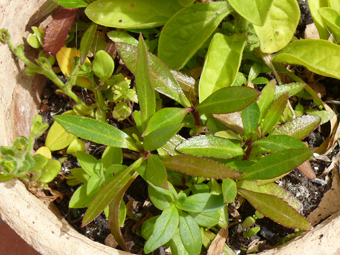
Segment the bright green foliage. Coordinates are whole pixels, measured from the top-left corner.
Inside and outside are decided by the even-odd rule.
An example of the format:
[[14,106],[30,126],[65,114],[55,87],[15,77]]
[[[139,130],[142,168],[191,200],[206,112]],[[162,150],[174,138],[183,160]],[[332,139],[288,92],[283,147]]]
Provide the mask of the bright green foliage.
[[80,60],[81,64],[84,64],[86,58],[90,50],[90,49],[95,37],[98,25],[94,23],[89,26],[89,27],[85,32],[81,40],[80,45]]
[[96,53],[96,54],[92,64],[93,71],[96,76],[100,78],[101,81],[105,81],[110,78],[113,72],[114,68],[114,62],[112,58],[109,54],[102,50],[101,50]]
[[323,39],[327,40],[329,36],[329,33],[318,11],[320,8],[324,7],[328,7],[328,0],[309,0],[308,2],[309,8],[313,18],[314,24],[316,25],[320,38]]
[[114,30],[107,33],[108,37],[115,43],[120,42],[131,44],[137,46],[138,46],[138,40],[137,40],[132,36],[126,32],[122,31],[121,31]]
[[146,171],[146,177],[149,182],[156,186],[161,187],[165,189],[168,189],[167,176],[166,170],[162,162],[159,158],[158,156],[151,154],[148,157]]
[[52,151],[54,151],[62,149],[66,147],[71,144],[72,141],[77,138],[76,136],[66,131],[59,123],[55,122],[50,129],[45,142],[46,146]]
[[224,199],[224,202],[228,203],[232,203],[234,200],[237,194],[237,189],[235,181],[232,180],[234,179],[224,179],[222,183],[222,191]]
[[66,8],[79,8],[88,6],[89,1],[85,0],[55,0],[58,4]]
[[333,35],[333,38],[338,45],[340,42],[340,22],[339,18],[340,16],[339,12],[331,8],[325,7],[326,8],[321,8],[319,9],[319,13],[324,23]]

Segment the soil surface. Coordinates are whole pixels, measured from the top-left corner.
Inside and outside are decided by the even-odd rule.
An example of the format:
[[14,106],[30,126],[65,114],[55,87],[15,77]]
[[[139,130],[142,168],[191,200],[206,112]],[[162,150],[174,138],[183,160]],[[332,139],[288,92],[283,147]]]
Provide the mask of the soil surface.
[[[284,242],[288,235],[294,234],[294,230],[283,227],[267,218],[256,220],[256,225],[262,229],[255,235],[249,238],[243,237],[243,232],[247,229],[242,228],[241,224],[247,216],[253,216],[255,212],[251,205],[247,202],[242,202],[240,196],[239,205],[233,204],[229,206],[230,217],[229,222],[230,226],[228,244],[237,254],[246,254],[246,250],[258,247],[259,251],[271,248],[280,243]],[[117,247],[110,234],[110,230],[105,215],[101,215],[94,221],[86,227],[81,227],[81,221],[86,209],[69,209],[68,204],[73,192],[78,187],[69,187],[66,183],[66,176],[70,174],[70,169],[80,167],[75,157],[66,154],[66,150],[52,153],[54,158],[68,157],[62,164],[62,171],[50,185],[51,191],[58,191],[61,195],[55,202],[64,217],[76,230],[95,241]],[[128,247],[132,253],[143,254],[142,246],[145,241],[140,235],[142,223],[147,219],[161,212],[152,205],[148,197],[147,185],[142,178],[138,177],[125,194],[124,199],[128,209],[141,221],[137,222],[128,217],[122,231]],[[313,181],[301,174],[298,170],[295,170],[279,181],[279,185],[286,189],[300,201],[302,206],[300,213],[306,217],[317,207],[323,195],[331,187],[331,182],[324,177]],[[50,125],[54,122],[52,116],[72,109],[75,102],[63,95],[55,93],[57,87],[48,81],[41,95],[42,102],[40,112],[44,121]],[[338,100],[340,96],[339,81],[331,78],[323,78],[319,82],[325,90],[322,100]],[[329,134],[329,124],[326,124],[315,130],[311,136],[305,139],[310,147],[318,147]],[[308,8],[306,1],[299,1],[300,8],[302,13],[296,36],[301,37],[307,24],[313,23]],[[105,147],[86,141],[86,152],[100,159]],[[77,95],[87,104],[91,104],[95,101],[92,94],[80,88],[74,88]],[[318,177],[330,163],[320,160],[316,160],[311,162]],[[46,134],[38,139],[35,145],[35,149],[45,145]],[[110,123],[120,128],[125,127],[128,123],[118,123],[111,118]],[[168,250],[162,247],[153,254],[167,254]],[[338,104],[334,104],[333,111],[339,112]],[[310,99],[303,102],[309,105],[313,104]],[[338,153],[339,148],[335,148],[333,154]],[[46,195],[53,195],[48,190]],[[123,68],[122,72],[129,72]],[[126,166],[130,163],[126,160]]]

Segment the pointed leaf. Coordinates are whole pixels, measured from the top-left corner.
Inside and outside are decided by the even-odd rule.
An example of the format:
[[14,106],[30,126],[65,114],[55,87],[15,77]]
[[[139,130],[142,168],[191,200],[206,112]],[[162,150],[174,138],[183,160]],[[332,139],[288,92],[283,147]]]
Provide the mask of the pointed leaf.
[[321,121],[320,117],[313,115],[305,115],[296,118],[286,123],[281,126],[276,128],[270,135],[288,135],[299,140],[301,140],[308,136],[314,129],[318,127]]
[[174,14],[171,18],[165,25],[162,30],[159,41],[158,52],[158,57],[162,60],[172,69],[178,70],[182,68],[203,44],[211,35],[215,30],[224,17],[232,11],[232,7],[226,2],[213,2],[209,3],[205,3],[195,4],[181,10]]
[[253,103],[242,111],[242,120],[245,133],[249,135],[253,133],[257,126],[259,122],[260,118],[260,110],[257,103],[255,102]]
[[255,146],[259,146],[266,149],[270,151],[276,152],[284,150],[291,149],[306,148],[306,146],[304,143],[297,139],[287,135],[271,135],[267,137],[265,137],[252,143],[253,149]]
[[241,114],[238,112],[232,112],[234,113],[224,114],[213,114],[214,117],[227,127],[232,130],[241,135],[244,135],[245,133],[243,125],[242,118]]
[[143,135],[144,136],[146,136],[152,132],[158,129],[168,126],[178,124],[180,124],[183,120],[186,114],[188,113],[189,109],[177,108],[163,108],[154,114],[151,118]]
[[313,72],[321,75],[335,78],[340,80],[340,46],[328,41],[322,40],[306,39],[304,40],[298,40],[289,44],[281,51],[274,57],[273,62],[284,62],[284,63],[300,65],[304,66]]
[[93,22],[85,32],[81,40],[80,45],[80,63],[83,64],[84,64],[86,58],[90,50],[91,45],[94,39],[97,29],[98,25],[94,23]]
[[85,214],[83,219],[82,226],[86,226],[88,224],[98,216],[110,203],[117,195],[122,190],[124,190],[129,183],[130,180],[134,178],[132,172],[141,165],[144,159],[140,158],[131,165],[124,171],[114,176],[112,180],[100,190],[93,201],[88,208]]
[[177,208],[173,205],[164,210],[161,215],[157,218],[154,228],[154,230],[152,234],[145,244],[144,248],[144,252],[149,253],[168,242],[172,237],[174,235],[178,228],[179,222],[179,216]]
[[176,147],[182,142],[185,140],[184,138],[177,134],[171,138],[167,143],[162,146],[162,150],[163,149],[171,156],[179,155],[182,154],[176,151]]
[[70,30],[72,26],[77,13],[77,8],[73,8],[67,9],[68,8],[63,8],[54,16],[52,21],[47,27],[44,39],[44,43],[43,47],[46,53],[53,56],[57,54],[57,53],[63,46],[66,40],[68,35],[68,31]]
[[285,109],[288,102],[288,94],[281,95],[278,99],[273,102],[268,111],[261,126],[262,130],[261,131],[262,135],[264,135],[271,132],[275,127],[280,119]]
[[274,95],[276,88],[276,82],[275,80],[271,80],[263,89],[261,92],[261,94],[258,99],[257,102],[258,105],[260,110],[260,120],[262,120],[267,113],[273,101]]
[[311,157],[314,151],[314,149],[301,148],[303,149],[291,149],[282,151],[265,156],[267,157],[262,158],[257,162],[250,167],[239,179],[270,179],[284,174],[292,170],[296,167],[302,164],[303,162]]
[[231,203],[235,200],[237,193],[237,187],[235,181],[231,179],[223,179],[222,186],[222,191],[225,204],[226,203]]
[[97,143],[115,147],[131,149],[132,150],[138,151],[137,147],[129,136],[120,130],[108,124],[92,119],[84,117],[67,115],[61,116],[54,116],[54,119],[62,126],[71,133],[76,135],[80,137]]
[[176,124],[174,125],[168,126],[155,130],[145,137],[143,144],[143,147],[145,151],[152,151],[157,149],[161,147],[173,137],[182,128],[184,124]]
[[201,103],[196,106],[196,110],[201,112],[208,113],[216,114],[223,113],[229,113],[241,110],[245,108],[251,104],[260,94],[260,92],[254,89],[247,87],[229,87],[218,90],[211,95]]
[[199,212],[207,212],[216,211],[222,208],[225,204],[223,201],[223,196],[221,195],[213,195],[209,193],[198,193],[200,194],[195,194],[190,196],[182,203],[178,203],[176,204],[177,208],[185,211],[198,213]]
[[186,213],[181,211],[179,211],[179,233],[183,244],[188,253],[192,255],[199,255],[201,251],[202,247],[202,239],[201,232],[199,227],[192,217]]
[[297,228],[305,230],[310,230],[312,227],[310,223],[302,216],[299,214],[291,207],[285,202],[279,198],[271,195],[264,194],[242,189],[238,189],[238,191],[242,196],[246,198],[251,205],[258,211],[262,214],[266,216],[280,224],[286,227],[293,228]]
[[79,163],[82,168],[88,175],[93,176],[95,173],[95,169],[96,165],[98,162],[98,160],[91,155],[84,152],[82,152],[78,151],[76,156]]
[[139,38],[138,55],[136,74],[136,79],[137,93],[140,107],[141,111],[142,124],[142,128],[144,131],[149,120],[156,110],[156,101],[155,94],[150,76],[149,62],[148,58],[148,54],[144,40],[141,33]]
[[131,44],[137,46],[138,46],[138,40],[136,40],[133,36],[126,32],[122,31],[113,30],[113,31],[108,32],[107,35],[112,41],[116,43],[117,42],[121,42]]
[[54,122],[51,127],[47,135],[45,143],[46,147],[48,147],[50,151],[55,151],[63,149],[67,147],[73,140],[77,138],[74,134],[72,134],[64,129],[58,122]]
[[183,142],[175,149],[181,152],[192,155],[201,156],[220,158],[230,158],[243,155],[244,153],[242,148],[238,145],[229,140],[222,138],[209,135],[210,136],[199,136],[191,138]]
[[236,78],[241,62],[243,49],[245,45],[246,39],[245,34],[235,34],[228,36],[218,33],[216,33],[213,38],[210,44],[203,68],[199,85],[199,99],[201,103],[210,95],[214,92],[222,88],[231,86]]
[[291,97],[298,93],[299,92],[304,88],[306,84],[302,82],[295,82],[297,83],[283,84],[285,85],[276,86],[275,92],[274,95],[274,100],[275,100],[285,93],[289,93],[289,97]]
[[324,23],[328,28],[332,34],[335,41],[336,42],[338,43],[340,39],[340,31],[339,12],[338,12],[332,8],[326,7],[322,8],[321,7],[318,11]]
[[313,21],[315,25],[317,28],[320,38],[321,39],[325,39],[326,41],[329,37],[329,33],[327,29],[325,24],[323,22],[321,17],[318,12],[319,9],[323,7],[328,7],[328,0],[309,0],[308,3],[308,7],[309,5],[310,12],[313,18]]
[[160,1],[156,0],[150,0],[146,2],[142,0],[137,0],[132,3],[124,0],[100,0],[92,3],[86,8],[85,12],[89,19],[100,25],[126,29],[130,28],[135,29],[143,29],[157,27],[164,25],[168,20],[171,17],[178,11],[183,8],[177,1],[171,0],[164,0]]
[[202,177],[207,178],[222,179],[233,178],[237,178],[242,175],[230,167],[220,163],[202,158],[189,155],[179,155],[177,156],[168,157],[162,160],[165,167],[170,169],[176,171],[184,173],[188,175]]
[[153,184],[154,185],[165,189],[169,189],[167,179],[167,173],[165,168],[162,162],[159,158],[159,157],[153,154],[149,154],[147,159],[146,176],[147,180]]
[[281,199],[287,203],[296,210],[300,210],[302,205],[301,205],[299,201],[287,191],[278,185],[274,183],[270,183],[263,185],[257,185],[255,181],[249,180],[245,180],[237,182],[237,188],[239,188],[250,191],[260,193],[274,196]]
[[92,192],[91,194],[88,194],[87,189],[87,184],[83,184],[85,185],[80,186],[73,194],[69,203],[69,208],[84,208],[90,205],[90,204],[94,199],[96,195],[96,192]]
[[280,50],[286,46],[290,42],[294,35],[296,29],[299,22],[300,16],[300,11],[299,6],[296,0],[273,0],[272,4],[266,8],[270,8],[269,9],[267,18],[262,26],[258,26],[254,24],[254,28],[260,42],[260,47],[262,52],[268,53],[272,53]]
[[[148,186],[148,192],[150,199],[154,206],[160,210],[163,210],[169,207],[173,204],[175,200],[172,192],[175,192],[176,194],[176,191],[172,185],[168,183],[170,188],[169,190],[158,188],[155,188],[151,185]],[[163,191],[161,192],[159,192],[160,189]]]
[[[185,107],[192,107],[189,101],[183,92],[181,87],[168,68],[161,60],[154,55],[148,52],[149,56],[149,63],[151,78],[154,89],[160,93],[165,95],[179,103]],[[120,56],[125,64],[129,69],[132,73],[136,74],[136,70],[137,56],[138,48],[130,44],[122,43],[115,43],[116,47]]]

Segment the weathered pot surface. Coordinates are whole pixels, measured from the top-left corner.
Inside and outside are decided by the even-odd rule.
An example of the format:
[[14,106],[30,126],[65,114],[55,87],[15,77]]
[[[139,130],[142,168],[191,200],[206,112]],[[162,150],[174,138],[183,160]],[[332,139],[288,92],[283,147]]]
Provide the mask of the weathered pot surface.
[[[26,187],[18,179],[5,183],[0,183],[0,216],[7,223],[29,244],[42,254],[56,254],[60,255],[77,254],[98,254],[127,255],[128,253],[111,248],[90,240],[73,229],[60,215],[53,205],[43,202],[27,191]],[[0,134],[0,145],[10,145],[18,135],[28,136],[31,122],[39,104],[39,95],[45,80],[42,76],[29,77],[23,72],[24,68],[23,63],[16,61],[7,45],[0,43]],[[292,254],[309,255],[333,255],[340,254],[340,211],[316,226],[314,230],[309,232],[289,243],[278,248],[260,253],[264,255],[288,255]],[[41,0],[24,0],[20,1],[2,0],[0,7],[0,28],[7,28],[11,34],[11,40],[14,45],[24,44],[22,37],[26,35],[25,28],[28,20],[45,1]]]

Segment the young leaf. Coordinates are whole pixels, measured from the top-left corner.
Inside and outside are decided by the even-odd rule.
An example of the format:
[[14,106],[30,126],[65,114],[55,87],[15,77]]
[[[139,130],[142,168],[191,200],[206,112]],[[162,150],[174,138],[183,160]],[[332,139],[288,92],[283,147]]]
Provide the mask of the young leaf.
[[199,255],[201,251],[202,247],[202,239],[201,232],[199,227],[192,217],[186,213],[181,211],[179,211],[179,233],[183,244],[188,253],[192,255]]
[[[262,1],[256,0],[229,0],[230,3],[235,10],[244,18],[256,25],[261,26],[264,24],[267,18],[270,9],[269,7],[273,4],[274,0],[266,0]],[[244,7],[246,6],[247,8]]]
[[260,118],[260,110],[257,103],[255,102],[253,103],[242,111],[242,120],[245,133],[248,135],[252,134],[257,126],[259,122]]
[[201,226],[206,227],[212,227],[217,225],[219,221],[220,215],[218,211],[211,211],[209,212],[197,213],[189,212],[189,214],[195,221],[195,222]]
[[48,26],[46,30],[43,47],[46,53],[53,56],[57,54],[57,53],[63,46],[67,38],[68,32],[72,26],[77,13],[77,8],[69,9],[64,8],[58,12],[53,18],[52,22]]
[[235,181],[231,179],[223,179],[222,186],[222,191],[225,204],[226,203],[231,203],[235,200],[237,193],[237,187]]
[[230,87],[224,88],[217,91],[212,94],[202,102],[196,106],[196,110],[205,113],[219,114],[224,113],[230,113],[241,110],[245,108],[251,104],[260,94],[260,92],[254,89],[247,87],[235,87]]
[[314,149],[301,148],[303,149],[291,149],[278,152],[266,156],[266,157],[262,158],[257,162],[250,167],[239,179],[270,179],[284,174],[290,171],[301,164],[312,156]]
[[329,37],[329,33],[327,29],[325,24],[323,22],[321,17],[318,12],[320,8],[324,7],[328,7],[328,0],[309,0],[308,3],[309,8],[313,18],[313,21],[314,23],[317,28],[320,38],[321,39],[327,40]]
[[95,36],[95,34],[97,30],[98,25],[94,23],[93,22],[85,32],[81,40],[80,45],[80,63],[83,64],[84,64],[86,58],[90,50],[90,48]]
[[51,127],[46,138],[45,145],[52,151],[60,150],[66,148],[73,140],[77,138],[76,136],[70,133],[63,128],[59,123],[55,122],[54,122]]
[[156,130],[147,135],[144,140],[143,145],[143,149],[146,151],[152,151],[157,149],[161,147],[168,141],[182,128],[184,124],[174,124],[176,125],[167,126]]
[[236,78],[241,61],[243,49],[245,45],[246,39],[245,34],[235,34],[228,36],[218,33],[216,33],[213,38],[210,44],[203,68],[199,85],[199,99],[201,103],[210,95],[214,92],[222,88],[231,86]]
[[312,227],[310,223],[302,216],[299,214],[291,207],[285,202],[279,198],[271,195],[264,194],[242,189],[238,189],[238,191],[242,196],[246,198],[253,207],[262,214],[282,225],[291,228],[297,228],[305,230],[310,230]]
[[293,64],[300,65],[304,66],[313,72],[321,75],[335,78],[340,80],[340,46],[328,41],[324,40],[304,39],[306,40],[298,40],[293,42],[288,45],[282,50],[274,57],[273,62],[284,62],[289,64]]
[[118,43],[116,42],[121,42],[131,44],[137,46],[138,46],[138,40],[137,40],[131,35],[126,32],[122,31],[113,30],[113,31],[108,32],[107,35],[113,42]]
[[101,81],[105,81],[111,77],[113,73],[114,69],[114,62],[112,58],[108,53],[103,50],[101,50],[96,53],[96,54],[92,64],[93,71],[96,76],[100,78]]
[[179,209],[190,212],[194,212],[198,213],[203,212],[207,212],[216,211],[222,208],[225,204],[223,201],[223,196],[221,195],[213,195],[209,193],[202,193],[198,194],[195,194],[190,196],[182,203],[177,203],[176,206]]
[[[161,190],[164,191],[162,193],[157,190],[156,188],[152,187],[152,185],[149,185],[148,188],[148,192],[150,199],[154,206],[160,210],[163,210],[171,206],[174,202],[174,198],[172,192],[169,190],[165,190],[165,189]],[[173,188],[170,183],[170,189]],[[166,191],[165,193],[164,190]]]
[[273,79],[265,86],[261,92],[261,94],[258,99],[257,102],[258,105],[260,110],[260,121],[266,115],[273,101],[274,95],[276,88],[276,81]]
[[[189,101],[183,92],[181,87],[168,68],[161,60],[154,55],[148,52],[149,58],[149,63],[151,78],[154,89],[160,93],[165,95],[179,103],[185,107],[192,107]],[[138,51],[138,47],[125,43],[115,43],[118,52],[122,59],[125,64],[133,74],[136,74],[136,67]]]
[[255,31],[259,38],[261,51],[267,53],[272,53],[282,49],[290,42],[293,36],[300,19],[300,11],[299,6],[296,0],[273,0],[272,4],[264,8],[269,8],[268,15],[263,25],[259,26],[254,24]]
[[126,29],[130,28],[135,29],[143,29],[157,27],[164,25],[168,20],[171,17],[178,11],[183,8],[177,1],[171,0],[161,0],[163,1],[153,0],[145,1],[141,0],[137,0],[132,3],[124,0],[99,0],[93,2],[86,8],[85,12],[89,19],[98,24],[103,26],[121,28]]
[[289,98],[288,94],[284,94],[274,101],[270,107],[261,125],[262,130],[261,131],[261,132],[263,136],[268,133],[269,133],[274,129],[281,117],[286,107]]
[[306,148],[306,145],[299,140],[290,136],[286,135],[271,135],[267,137],[265,137],[252,143],[253,149],[255,146],[259,146],[266,149],[270,151],[276,152],[284,150],[291,149]]
[[88,5],[88,1],[86,0],[53,0],[55,1],[60,5],[66,8],[76,8],[87,7]]
[[123,154],[121,148],[114,147],[110,146],[108,146],[105,150],[102,156],[101,160],[104,168],[107,168],[114,164],[122,164],[123,160]]
[[144,136],[146,136],[152,132],[156,130],[164,127],[181,123],[186,115],[188,113],[189,109],[177,108],[163,108],[154,114],[151,118],[147,125],[147,127],[143,135]]
[[301,140],[308,136],[313,130],[319,126],[321,120],[320,117],[313,115],[303,115],[292,120],[273,130],[273,132],[269,135],[288,135],[299,140]]
[[80,137],[97,143],[115,147],[131,149],[132,150],[138,151],[138,147],[134,143],[131,137],[126,134],[120,130],[108,124],[92,119],[84,117],[68,115],[64,115],[62,116],[54,116],[54,119],[62,126],[71,133],[76,134]]
[[154,230],[152,234],[145,244],[144,249],[144,253],[149,253],[168,242],[172,237],[174,235],[178,228],[179,222],[179,216],[177,208],[173,205],[164,210],[160,216],[157,219],[155,223]]
[[80,168],[74,168],[70,170],[73,176],[79,180],[81,182],[85,184],[87,183],[90,178],[90,174],[89,176],[86,171],[84,169]]
[[223,138],[217,137],[210,135],[207,136],[197,136],[189,139],[181,143],[176,149],[177,150],[183,153],[198,156],[202,156],[218,158],[232,158],[238,156],[244,155],[243,149],[238,145],[229,140]]
[[80,186],[73,194],[69,203],[69,207],[72,208],[84,208],[90,205],[91,203],[94,199],[97,193],[95,191],[90,194],[87,193],[87,184],[83,184],[85,185]]
[[230,129],[237,133],[237,134],[244,135],[245,133],[243,125],[242,118],[241,114],[238,112],[232,112],[234,113],[224,114],[213,114],[214,117],[223,124]]
[[147,160],[146,175],[146,179],[154,185],[165,189],[169,189],[167,179],[167,173],[165,168],[162,162],[159,158],[159,157],[153,154],[149,154]]
[[175,171],[181,172],[193,176],[197,176],[207,178],[222,179],[233,178],[237,178],[242,175],[230,167],[220,163],[202,158],[189,155],[179,155],[165,158],[162,161],[165,167]]
[[95,173],[95,168],[97,163],[98,163],[97,159],[93,157],[93,156],[84,152],[77,152],[77,159],[82,168],[88,175],[93,176]]
[[137,66],[136,71],[136,79],[137,93],[140,107],[141,111],[142,125],[142,129],[145,130],[148,122],[151,117],[156,111],[156,101],[155,94],[152,83],[150,75],[150,70],[149,65],[148,54],[144,40],[140,33],[139,41]]
[[339,43],[340,37],[340,27],[339,16],[340,16],[338,12],[332,8],[326,7],[322,8],[321,7],[318,11],[324,23],[329,29],[332,34],[334,39],[335,39],[335,42]]
[[140,158],[131,165],[124,171],[114,176],[112,180],[100,190],[93,201],[88,208],[84,216],[82,225],[85,226],[88,224],[98,216],[110,203],[117,195],[121,190],[125,190],[126,186],[129,186],[129,181],[135,177],[132,176],[132,172],[141,165],[144,160],[143,158]]
[[286,93],[289,93],[289,97],[291,97],[298,93],[299,92],[304,88],[306,84],[302,82],[296,82],[298,83],[283,84],[285,85],[276,86],[275,92],[274,95],[274,100],[275,100],[281,96]]
[[203,44],[211,35],[215,30],[224,17],[228,15],[232,11],[232,7],[226,2],[212,2],[210,3],[205,3],[195,4],[181,10],[174,14],[168,22],[167,22],[162,30],[159,41],[158,52],[158,57],[162,60],[172,69],[178,70],[182,68]]

